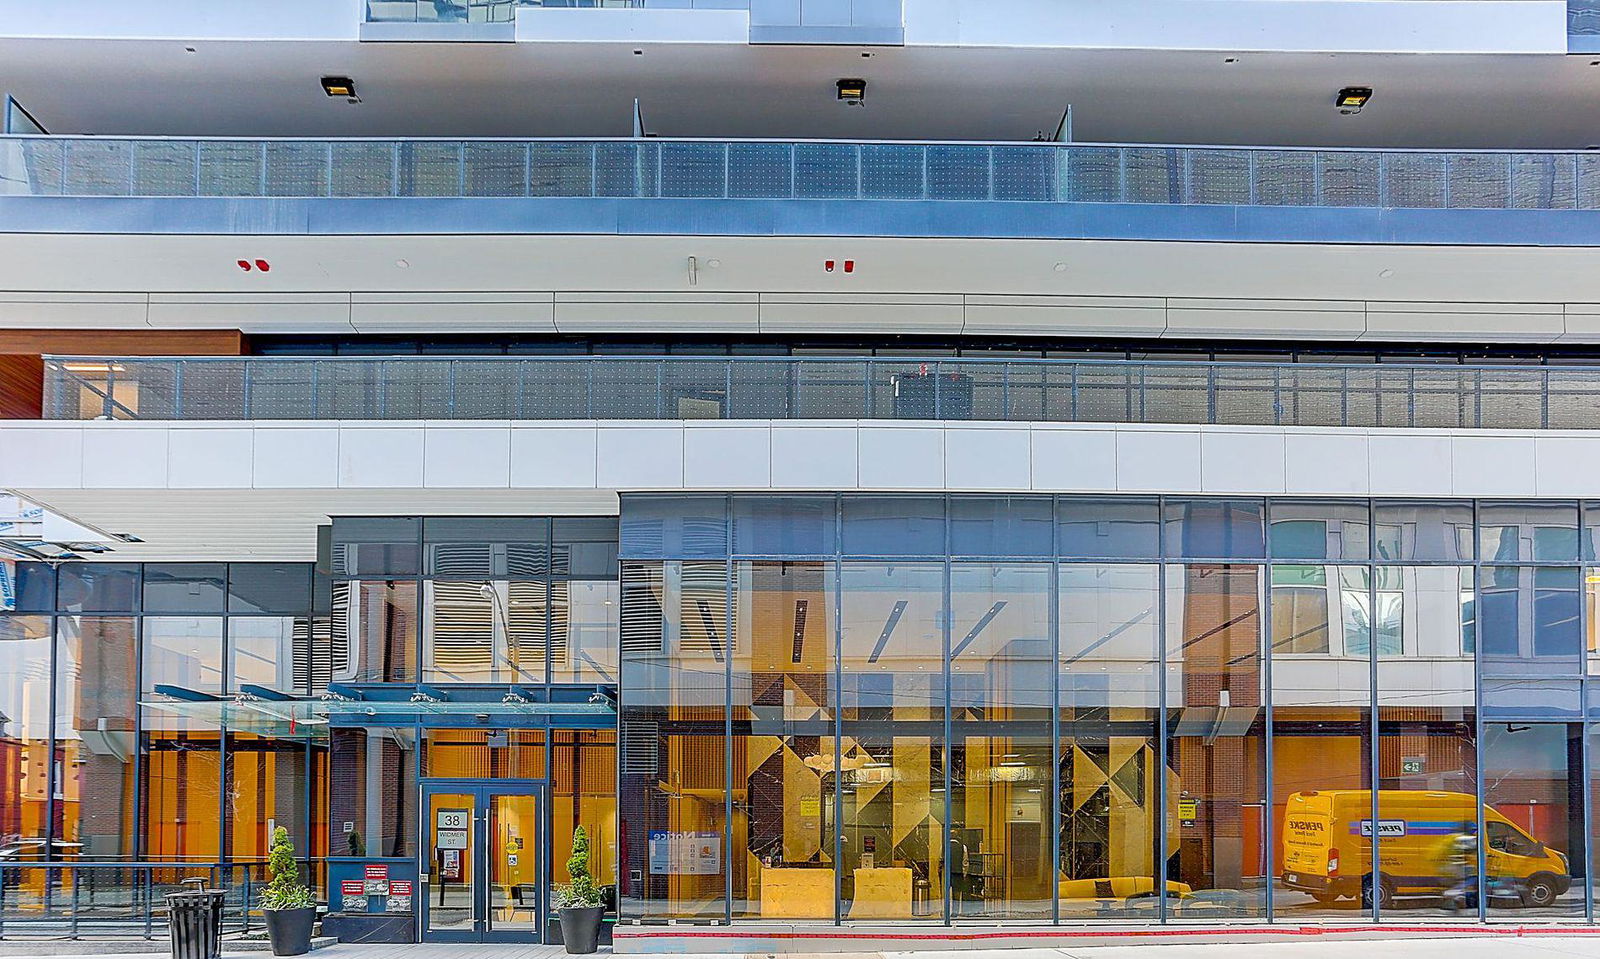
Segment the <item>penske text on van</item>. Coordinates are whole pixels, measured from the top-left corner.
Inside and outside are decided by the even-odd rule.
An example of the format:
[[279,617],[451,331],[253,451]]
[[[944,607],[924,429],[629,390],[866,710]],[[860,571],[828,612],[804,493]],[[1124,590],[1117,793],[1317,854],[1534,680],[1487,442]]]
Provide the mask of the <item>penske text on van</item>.
[[[1379,790],[1377,803],[1378,869],[1371,868],[1371,840],[1374,828],[1372,793],[1366,790],[1300,791],[1287,798],[1282,839],[1284,884],[1326,903],[1342,897],[1359,897],[1369,905],[1375,895],[1382,906],[1398,896],[1436,896],[1458,884],[1476,868],[1476,856],[1461,856],[1461,837],[1476,833],[1476,800],[1469,794],[1437,791]],[[1514,896],[1526,906],[1548,906],[1571,887],[1568,859],[1531,836],[1492,807],[1485,807],[1486,887],[1495,896]]]

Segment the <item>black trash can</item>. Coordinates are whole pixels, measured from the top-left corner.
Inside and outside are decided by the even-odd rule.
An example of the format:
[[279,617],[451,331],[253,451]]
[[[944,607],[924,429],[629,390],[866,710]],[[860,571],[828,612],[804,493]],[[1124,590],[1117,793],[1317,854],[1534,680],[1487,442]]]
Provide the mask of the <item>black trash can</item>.
[[221,923],[224,895],[222,891],[203,890],[169,894],[165,897],[169,913],[169,930],[172,959],[219,959]]

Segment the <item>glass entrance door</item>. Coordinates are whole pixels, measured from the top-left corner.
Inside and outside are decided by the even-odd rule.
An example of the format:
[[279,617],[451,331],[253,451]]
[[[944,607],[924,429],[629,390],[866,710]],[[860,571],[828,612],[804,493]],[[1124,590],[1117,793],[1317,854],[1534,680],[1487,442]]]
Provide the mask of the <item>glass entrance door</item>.
[[425,787],[424,805],[427,811],[427,862],[422,865],[426,875],[425,938],[434,941],[541,941],[547,895],[544,886],[543,786],[453,785]]

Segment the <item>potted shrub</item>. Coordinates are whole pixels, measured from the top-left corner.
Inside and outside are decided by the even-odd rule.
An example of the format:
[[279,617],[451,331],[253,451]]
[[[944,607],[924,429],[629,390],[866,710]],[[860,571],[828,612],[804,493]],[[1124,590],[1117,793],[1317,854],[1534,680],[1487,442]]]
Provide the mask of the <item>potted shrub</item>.
[[571,882],[557,887],[557,904],[563,943],[568,954],[591,954],[597,952],[599,934],[605,909],[601,891],[596,887],[590,868],[590,847],[586,830],[579,825],[574,831],[571,855],[567,863]]
[[316,901],[311,892],[300,880],[300,872],[294,856],[294,847],[285,828],[277,827],[273,833],[268,866],[271,879],[262,896],[262,907],[273,954],[277,956],[297,956],[306,954],[310,949],[312,930],[316,915]]

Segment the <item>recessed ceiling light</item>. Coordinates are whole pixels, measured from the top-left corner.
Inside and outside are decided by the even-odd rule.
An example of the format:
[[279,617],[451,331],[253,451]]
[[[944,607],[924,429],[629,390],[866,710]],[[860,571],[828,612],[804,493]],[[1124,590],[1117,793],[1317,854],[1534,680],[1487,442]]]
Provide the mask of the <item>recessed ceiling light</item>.
[[1053,269],[1056,272],[1064,272],[1068,269],[1068,265],[1064,262],[1058,262],[1054,264]]
[[1385,269],[1379,272],[1380,278],[1389,278],[1394,275],[1394,271],[1391,269]]
[[1360,112],[1368,103],[1374,94],[1372,88],[1366,87],[1347,87],[1341,89],[1336,96],[1336,106],[1342,115],[1354,115]]
[[402,258],[395,260],[395,267],[402,269],[407,269],[410,265],[409,260]]
[[360,102],[354,82],[351,78],[343,76],[323,76],[320,81],[321,86],[327,96],[331,98],[343,97],[352,103]]

